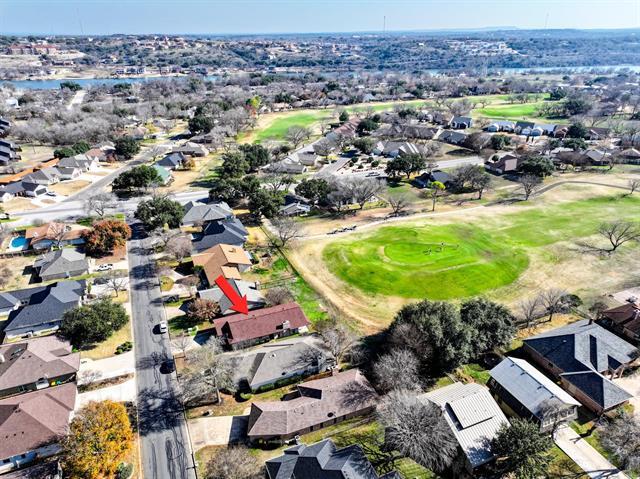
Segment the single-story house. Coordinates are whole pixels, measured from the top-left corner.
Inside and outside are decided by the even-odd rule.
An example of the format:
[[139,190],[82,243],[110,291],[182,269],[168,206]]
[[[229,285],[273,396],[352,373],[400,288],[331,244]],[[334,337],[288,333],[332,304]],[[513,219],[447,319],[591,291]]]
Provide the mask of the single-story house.
[[549,136],[553,136],[554,133],[556,129],[557,125],[553,124],[535,124],[534,129],[534,130],[538,130],[541,131],[541,134]]
[[310,167],[314,167],[318,165],[318,156],[312,149],[308,150],[293,152],[288,158],[294,163],[298,163],[302,165]]
[[161,186],[165,186],[171,183],[174,179],[170,170],[161,166],[157,164],[154,164],[153,167],[156,171],[157,172],[161,182],[160,184]]
[[201,233],[194,235],[193,242],[193,248],[196,253],[204,251],[218,244],[226,244],[234,246],[243,246],[249,234],[243,224],[234,216],[233,217],[215,221],[210,221],[205,224]]
[[83,234],[90,228],[79,227],[57,222],[51,222],[39,226],[27,228],[25,232],[25,237],[29,242],[30,248],[38,250],[50,249],[55,246],[63,247],[73,245],[79,245],[84,243]]
[[85,254],[77,251],[71,248],[64,248],[46,253],[35,261],[34,268],[39,278],[43,281],[68,278],[82,275],[88,272],[89,266]]
[[534,122],[524,121],[517,121],[515,125],[514,132],[520,134],[527,134],[522,132],[524,131],[529,131],[529,132],[535,128],[535,124]]
[[293,343],[279,343],[265,345],[257,351],[235,358],[234,371],[234,380],[240,390],[247,391],[257,391],[272,387],[276,387],[283,382],[289,382],[293,379],[317,374],[326,370],[335,363],[328,352],[318,344],[309,343],[300,341]]
[[284,205],[279,209],[279,213],[284,216],[302,216],[310,213],[311,209],[311,206],[305,202],[292,202]]
[[6,397],[60,385],[74,380],[80,364],[80,353],[72,353],[72,345],[56,336],[48,336],[27,341],[0,345],[0,398]]
[[423,173],[419,176],[413,179],[412,184],[419,188],[426,188],[430,186],[432,182],[438,182],[442,183],[446,186],[450,185],[453,179],[451,175],[447,173],[440,170],[435,170],[430,173]]
[[625,368],[637,359],[638,349],[598,324],[583,320],[548,331],[524,340],[523,349],[536,364],[559,380],[564,389],[586,407],[598,415],[626,403],[633,396],[610,380],[622,374]]
[[242,349],[274,339],[308,331],[309,322],[301,308],[297,303],[288,303],[250,311],[248,314],[235,314],[219,318],[213,321],[212,335],[221,338],[226,347],[233,350]]
[[527,361],[517,358],[507,357],[490,371],[491,378],[487,384],[497,402],[511,415],[516,415],[525,419],[535,421],[543,432],[552,430],[561,423],[571,422],[577,418],[578,408],[581,404]]
[[[87,153],[85,154],[80,154],[70,157],[64,158],[59,161],[57,165],[59,167],[69,167],[78,168],[81,172],[85,172],[90,171],[96,169],[99,165],[99,159],[95,156],[91,156]],[[95,151],[101,152],[101,150],[97,150]]]
[[455,129],[466,129],[471,127],[474,120],[470,117],[460,116],[455,116],[451,121],[450,126]]
[[3,118],[0,117],[0,137],[6,135],[11,127],[11,123],[7,120]]
[[227,203],[223,202],[205,204],[200,202],[191,201],[184,205],[184,209],[185,213],[182,219],[182,226],[188,226],[205,225],[211,221],[228,220],[233,219],[233,212]]
[[[250,282],[237,279],[228,279],[230,285],[240,297],[246,297],[248,309],[251,310],[262,308],[266,305],[266,300],[258,288],[256,282]],[[230,308],[233,304],[231,300],[227,297],[219,287],[214,285],[211,289],[201,290],[197,293],[200,298],[206,299],[218,304],[220,308],[221,314],[226,315],[236,313]]]
[[58,167],[53,166],[34,171],[23,178],[23,181],[36,184],[47,186],[60,182],[60,173],[57,168]]
[[33,183],[26,179],[18,183],[23,195],[27,197],[38,197],[44,195],[49,191],[47,186],[41,184]]
[[191,143],[193,142],[188,142],[181,146],[175,147],[172,149],[172,153],[182,153],[183,155],[195,157],[204,157],[209,154],[209,150],[201,144]]
[[300,435],[338,423],[351,418],[368,414],[374,410],[378,396],[362,373],[357,368],[342,372],[336,372],[325,378],[298,384],[296,397],[280,401],[257,401],[252,404],[248,424],[248,440],[255,444],[268,445],[282,444]]
[[2,479],[63,479],[63,475],[62,470],[58,461],[53,459],[42,462],[40,462],[34,465],[23,467],[19,469],[2,475]]
[[222,276],[227,279],[241,279],[241,274],[251,267],[251,257],[242,247],[224,244],[217,244],[211,248],[192,256],[194,266],[202,267],[203,274],[209,285],[213,286],[217,277]]
[[421,401],[433,403],[440,408],[446,421],[459,444],[461,452],[460,460],[454,463],[453,470],[459,472],[464,469],[470,473],[475,469],[493,461],[495,458],[490,445],[501,427],[509,424],[508,420],[485,386],[475,383],[464,384],[457,382],[418,396]]
[[186,156],[180,152],[174,152],[165,156],[160,160],[156,162],[156,164],[169,170],[176,170],[184,168],[184,164],[186,160]]
[[444,130],[440,135],[438,139],[444,142],[455,145],[460,145],[464,143],[467,139],[467,135],[463,133],[455,131],[449,130]]
[[514,132],[516,124],[515,122],[506,120],[498,120],[494,121],[486,127],[486,132],[507,132],[511,133]]
[[0,293],[0,312],[9,316],[2,326],[3,342],[10,342],[15,340],[50,334],[58,330],[62,321],[63,314],[67,311],[81,305],[86,289],[86,280],[78,281],[62,281],[44,286]]
[[61,181],[70,180],[74,179],[80,176],[82,172],[79,168],[75,167],[62,167],[58,166],[56,168],[59,174],[59,178]]
[[510,153],[508,153],[493,161],[489,161],[485,163],[485,168],[492,172],[500,175],[511,172],[516,172],[519,168],[521,161],[521,159],[515,155]]
[[301,444],[285,449],[282,455],[266,461],[266,479],[296,479],[300,478],[337,479],[402,479],[395,470],[379,477],[360,446],[356,444],[338,449],[331,439],[325,439],[317,443],[308,446]]
[[440,125],[445,126],[449,126],[454,117],[455,116],[451,114],[446,112],[434,112],[433,115],[433,122]]
[[265,171],[269,172],[285,174],[301,174],[307,172],[307,167],[292,157],[288,157],[280,161],[272,163],[264,167]]
[[0,443],[0,473],[5,472],[18,468],[35,460],[52,456],[60,452],[58,444],[60,437],[66,434],[75,406],[77,390],[75,384],[68,383],[58,387],[35,391],[20,395],[0,399],[0,435],[3,439]]
[[602,312],[599,321],[604,326],[624,336],[634,343],[640,342],[640,303],[636,301],[627,301],[622,305],[608,309]]

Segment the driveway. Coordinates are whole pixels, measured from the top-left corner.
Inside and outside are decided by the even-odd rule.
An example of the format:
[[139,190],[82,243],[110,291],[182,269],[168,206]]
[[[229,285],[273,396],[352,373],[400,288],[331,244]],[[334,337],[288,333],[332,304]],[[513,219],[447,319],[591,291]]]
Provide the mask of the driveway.
[[616,379],[614,381],[615,385],[616,384],[634,396],[629,401],[634,407],[634,415],[640,418],[640,372],[636,372],[636,373],[630,376],[622,378]]
[[629,479],[627,475],[620,471],[577,434],[574,430],[567,426],[564,426],[559,428],[554,437],[555,444],[580,467],[590,478],[599,479]]
[[77,382],[80,385],[131,374],[135,372],[135,359],[133,350],[125,353],[111,357],[99,360],[92,360],[88,358],[81,359]]
[[118,402],[134,402],[136,399],[136,382],[134,378],[116,385],[98,389],[79,394],[76,401],[76,410],[82,407],[92,401],[99,401],[110,400]]
[[192,442],[192,448],[196,451],[206,446],[220,446],[237,443],[244,441],[246,437],[248,421],[249,416],[222,416],[218,417],[206,417],[190,420],[188,424]]

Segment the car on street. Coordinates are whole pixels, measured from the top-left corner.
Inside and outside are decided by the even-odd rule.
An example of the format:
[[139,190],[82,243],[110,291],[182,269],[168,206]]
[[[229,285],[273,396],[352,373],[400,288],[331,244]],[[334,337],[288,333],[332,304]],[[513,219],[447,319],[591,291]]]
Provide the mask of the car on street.
[[160,334],[164,334],[168,332],[168,327],[166,322],[164,321],[163,321],[158,324],[158,331]]
[[52,191],[47,191],[46,194],[47,196],[51,196],[52,197],[56,196],[56,192]]
[[97,267],[96,270],[97,271],[101,272],[108,271],[112,270],[114,267],[114,265],[110,263],[106,263],[108,264],[102,264]]
[[175,372],[176,369],[174,360],[170,359],[166,359],[168,360],[163,361],[161,365],[160,366],[160,372],[163,374],[169,374]]

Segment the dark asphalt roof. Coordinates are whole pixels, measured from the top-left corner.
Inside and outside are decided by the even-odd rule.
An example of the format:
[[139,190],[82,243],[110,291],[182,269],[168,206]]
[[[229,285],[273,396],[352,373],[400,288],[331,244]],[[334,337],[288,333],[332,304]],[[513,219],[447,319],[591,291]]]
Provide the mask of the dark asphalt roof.
[[227,244],[235,246],[243,246],[249,233],[243,225],[237,218],[233,217],[234,218],[217,221],[212,221],[205,226],[202,236],[193,242],[193,246],[196,252],[201,252],[219,244]]

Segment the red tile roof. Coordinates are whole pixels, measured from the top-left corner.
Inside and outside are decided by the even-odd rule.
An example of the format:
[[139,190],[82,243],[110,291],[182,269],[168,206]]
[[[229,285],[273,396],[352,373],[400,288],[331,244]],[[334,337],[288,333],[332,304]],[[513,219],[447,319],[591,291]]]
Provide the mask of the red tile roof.
[[289,321],[289,329],[297,329],[310,324],[300,307],[297,303],[289,303],[270,307],[251,311],[247,314],[237,314],[231,315],[214,320],[214,326],[218,335],[220,335],[226,332],[228,335],[227,339],[230,344],[264,337],[282,331],[282,326],[285,321]]

